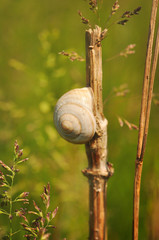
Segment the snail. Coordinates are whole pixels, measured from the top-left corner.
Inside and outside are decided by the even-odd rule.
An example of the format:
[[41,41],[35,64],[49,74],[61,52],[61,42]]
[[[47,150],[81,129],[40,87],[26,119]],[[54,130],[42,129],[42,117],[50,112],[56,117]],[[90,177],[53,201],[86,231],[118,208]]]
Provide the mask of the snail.
[[96,129],[96,121],[93,113],[94,105],[93,90],[89,87],[85,87],[83,88],[79,88],[71,90],[63,95],[57,102],[54,112],[54,120],[55,126],[59,134],[66,140],[72,143],[79,144],[85,143],[91,140],[93,137],[95,133]]

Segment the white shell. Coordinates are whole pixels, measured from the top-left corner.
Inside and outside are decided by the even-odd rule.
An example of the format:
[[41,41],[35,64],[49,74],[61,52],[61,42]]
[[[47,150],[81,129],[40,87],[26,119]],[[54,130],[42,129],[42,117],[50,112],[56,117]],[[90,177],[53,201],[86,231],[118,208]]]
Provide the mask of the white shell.
[[95,133],[96,129],[96,122],[93,114],[94,102],[92,89],[88,87],[84,87],[86,88],[80,88],[72,90],[64,94],[58,101],[55,107],[54,116],[54,120],[55,126],[60,135],[65,139],[70,142],[79,144],[80,143],[85,143],[92,139]]

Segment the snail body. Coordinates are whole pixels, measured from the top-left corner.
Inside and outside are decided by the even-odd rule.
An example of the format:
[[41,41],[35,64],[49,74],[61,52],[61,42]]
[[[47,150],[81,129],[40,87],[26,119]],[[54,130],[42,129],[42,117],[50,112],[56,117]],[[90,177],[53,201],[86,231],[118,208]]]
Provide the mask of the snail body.
[[83,87],[85,88],[80,88],[74,89],[64,94],[58,101],[55,107],[54,114],[54,120],[55,126],[60,135],[66,140],[70,142],[78,144],[83,143],[85,143],[91,140],[95,133],[96,129],[96,123],[95,118],[93,113],[94,105],[94,101],[92,89],[89,87]]

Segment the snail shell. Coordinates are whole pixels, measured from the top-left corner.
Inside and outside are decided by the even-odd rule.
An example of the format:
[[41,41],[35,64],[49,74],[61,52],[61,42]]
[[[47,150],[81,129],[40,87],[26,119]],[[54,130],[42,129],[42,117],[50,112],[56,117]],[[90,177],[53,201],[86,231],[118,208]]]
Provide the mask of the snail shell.
[[78,144],[83,143],[85,143],[92,139],[95,133],[96,129],[96,123],[95,118],[93,113],[94,103],[93,92],[91,88],[89,87],[85,87],[83,88],[78,88],[70,91],[64,94],[58,101],[55,107],[54,116],[54,120],[55,126],[60,135],[66,140],[70,142]]

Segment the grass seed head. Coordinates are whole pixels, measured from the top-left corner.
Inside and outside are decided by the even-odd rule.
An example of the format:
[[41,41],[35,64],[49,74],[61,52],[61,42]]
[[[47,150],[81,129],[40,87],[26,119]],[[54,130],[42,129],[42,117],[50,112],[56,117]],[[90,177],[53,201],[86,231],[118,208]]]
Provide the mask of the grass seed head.
[[120,6],[118,0],[113,4],[112,8],[111,15],[114,15],[119,8]]

